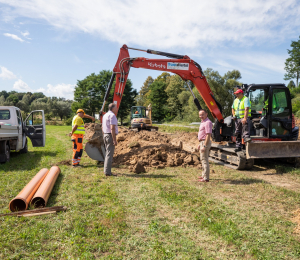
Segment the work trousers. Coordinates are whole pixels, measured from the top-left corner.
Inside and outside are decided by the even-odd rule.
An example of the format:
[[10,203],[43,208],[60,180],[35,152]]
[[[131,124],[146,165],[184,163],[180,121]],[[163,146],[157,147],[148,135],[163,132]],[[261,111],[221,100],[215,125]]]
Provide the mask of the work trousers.
[[242,119],[236,119],[235,122],[235,127],[236,143],[236,147],[239,148],[243,148],[242,142],[242,138],[245,139],[250,137],[250,119],[248,116],[246,123],[244,124],[242,124]]
[[[211,141],[209,140],[208,146],[204,147],[205,143],[205,140],[201,140],[200,143],[200,158],[202,166],[202,176],[204,180],[209,180],[209,176],[210,170],[208,156],[209,158],[209,151],[211,147]],[[201,148],[205,147],[205,151],[203,152],[201,152]]]
[[80,162],[82,156],[83,150],[83,135],[81,134],[73,134],[71,138],[72,138],[73,146],[73,150],[72,165],[78,165]]
[[115,148],[114,144],[113,143],[113,139],[111,134],[104,134],[104,136],[103,137],[106,151],[104,165],[104,174],[106,175],[110,175],[112,174],[111,171],[113,156]]

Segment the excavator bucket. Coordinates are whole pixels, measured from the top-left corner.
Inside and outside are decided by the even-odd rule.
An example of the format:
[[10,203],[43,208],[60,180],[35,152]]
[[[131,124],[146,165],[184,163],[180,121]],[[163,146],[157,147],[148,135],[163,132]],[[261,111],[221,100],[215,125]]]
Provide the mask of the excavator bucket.
[[249,159],[273,158],[291,158],[300,157],[300,142],[298,141],[274,141],[270,142],[251,142],[246,144],[246,158]]
[[88,142],[85,146],[85,150],[87,154],[90,158],[94,160],[101,161],[103,162],[105,157],[105,149],[104,145],[101,145],[101,152],[99,148]]

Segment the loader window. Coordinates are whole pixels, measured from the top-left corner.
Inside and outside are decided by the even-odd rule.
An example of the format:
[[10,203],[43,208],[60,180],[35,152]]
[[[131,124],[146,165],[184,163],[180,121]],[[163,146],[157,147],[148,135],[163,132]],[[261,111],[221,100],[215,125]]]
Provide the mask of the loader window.
[[8,110],[0,110],[0,120],[9,120],[10,118],[10,111]]
[[287,95],[286,89],[273,89],[273,95],[271,107],[272,107],[272,115],[274,119],[272,121],[272,135],[288,135],[289,131],[283,127],[282,123],[279,121],[284,120],[286,120],[290,118],[290,111],[287,100]]
[[262,112],[264,105],[265,100],[267,95],[266,90],[262,89],[251,89],[250,92],[249,97],[251,104],[251,109],[253,112],[254,113],[262,113]]
[[290,116],[290,111],[288,105],[286,93],[286,90],[284,89],[273,89],[272,111],[272,114],[277,117],[282,118],[286,118]]

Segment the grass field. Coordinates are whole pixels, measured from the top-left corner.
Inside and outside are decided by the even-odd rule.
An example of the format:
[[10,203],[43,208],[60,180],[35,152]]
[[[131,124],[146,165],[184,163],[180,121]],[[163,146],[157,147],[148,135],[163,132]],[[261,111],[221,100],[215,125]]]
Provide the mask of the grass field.
[[[299,235],[294,233],[296,224],[291,221],[294,211],[300,207],[300,172],[296,169],[273,165],[259,165],[251,171],[237,171],[211,164],[211,182],[203,184],[196,181],[200,170],[196,168],[169,168],[151,171],[136,176],[123,167],[112,169],[119,177],[103,177],[103,168],[84,155],[82,162],[84,168],[74,169],[69,166],[60,166],[62,171],[56,183],[47,206],[66,206],[69,210],[53,215],[38,216],[29,218],[21,217],[0,217],[0,259],[300,259],[300,250]],[[71,128],[64,126],[47,126],[46,148],[32,148],[30,145],[28,154],[13,153],[10,163],[0,165],[0,213],[8,213],[8,204],[41,168],[45,167],[49,168],[62,160],[70,159],[72,151],[70,138],[66,135]],[[291,184],[285,186],[281,183]]]

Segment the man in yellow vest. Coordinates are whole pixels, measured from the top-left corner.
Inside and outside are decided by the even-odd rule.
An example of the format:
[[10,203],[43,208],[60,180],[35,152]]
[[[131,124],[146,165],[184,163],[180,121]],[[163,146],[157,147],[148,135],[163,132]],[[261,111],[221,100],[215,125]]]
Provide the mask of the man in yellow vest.
[[236,131],[235,129],[236,141],[236,147],[235,151],[241,151],[243,146],[242,143],[242,138],[240,137],[243,137],[245,142],[249,142],[251,141],[250,134],[250,124],[251,108],[251,104],[248,98],[249,97],[244,96],[244,93],[242,89],[238,89],[234,94],[238,97],[234,100],[232,107],[232,112],[233,118],[235,121],[235,125]]
[[80,161],[82,156],[83,150],[83,136],[85,133],[84,123],[82,118],[88,118],[92,120],[93,121],[95,121],[95,118],[91,116],[85,114],[84,110],[82,109],[78,109],[77,111],[77,115],[74,116],[72,122],[72,130],[69,134],[69,136],[71,136],[73,144],[73,152],[72,163],[73,167],[79,167],[80,165]]

